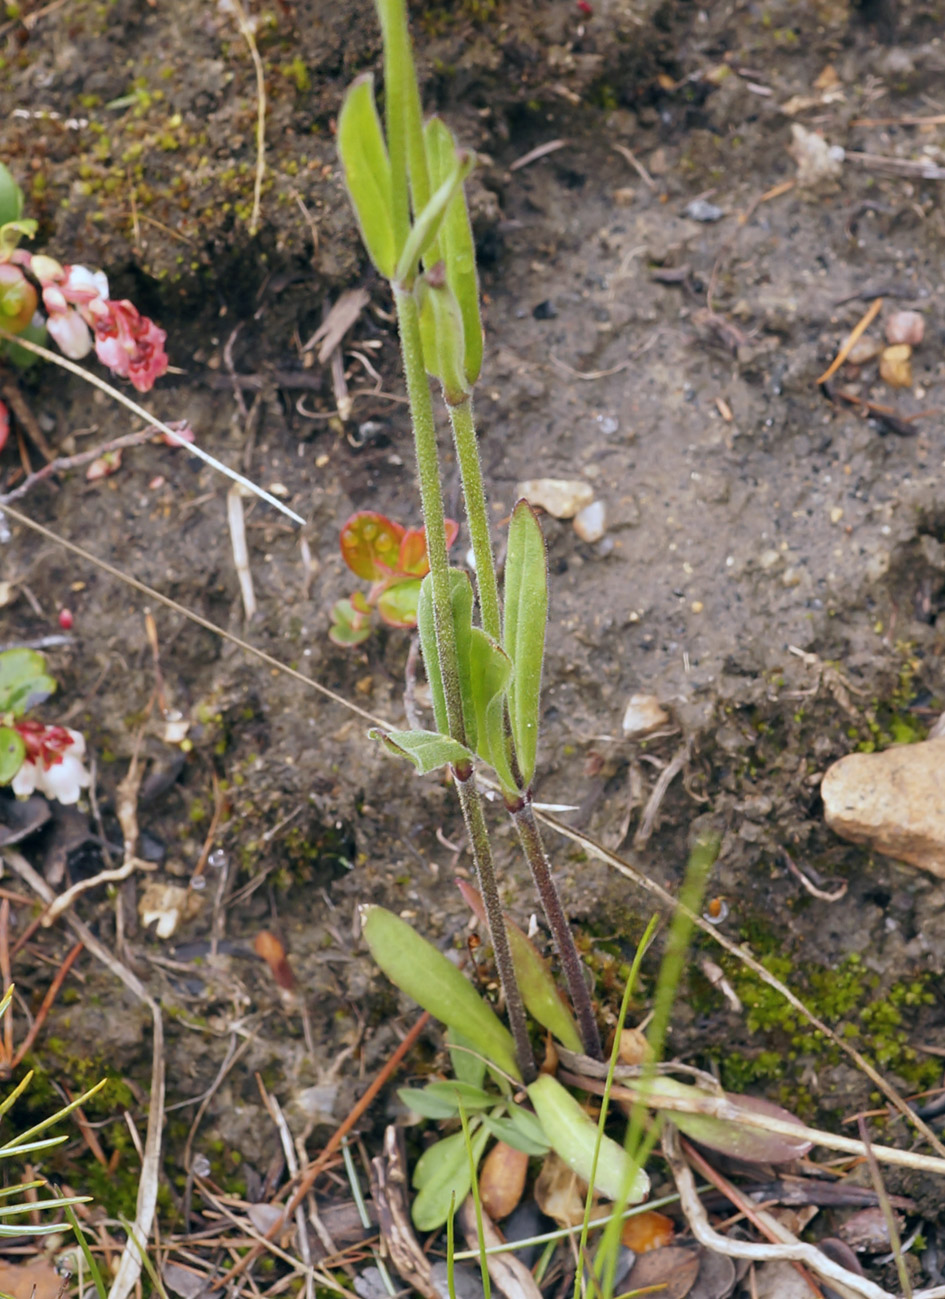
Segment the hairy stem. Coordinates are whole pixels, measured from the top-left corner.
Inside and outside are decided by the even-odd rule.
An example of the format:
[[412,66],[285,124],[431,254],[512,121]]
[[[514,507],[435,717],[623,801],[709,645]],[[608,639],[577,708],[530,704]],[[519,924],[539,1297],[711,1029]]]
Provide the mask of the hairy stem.
[[459,671],[451,605],[449,568],[433,406],[422,351],[417,303],[412,293],[395,286],[395,300],[414,436],[418,475],[430,570],[438,655],[443,683],[449,728],[452,737],[465,745]]
[[586,1054],[597,1061],[603,1058],[600,1037],[581,961],[551,873],[551,868],[534,814],[530,796],[526,794],[520,803],[507,804],[535,882],[543,908],[568,985]]
[[479,885],[483,900],[498,973],[505,998],[509,1023],[515,1043],[517,1059],[525,1084],[535,1080],[537,1071],[527,1031],[524,1005],[515,975],[497,883],[489,836],[482,807],[482,803],[473,772],[464,780],[455,771],[456,785],[477,871]]
[[449,408],[456,450],[461,473],[465,505],[475,563],[477,589],[483,630],[497,643],[501,643],[501,620],[498,587],[491,541],[485,490],[483,480],[471,396],[464,401]]

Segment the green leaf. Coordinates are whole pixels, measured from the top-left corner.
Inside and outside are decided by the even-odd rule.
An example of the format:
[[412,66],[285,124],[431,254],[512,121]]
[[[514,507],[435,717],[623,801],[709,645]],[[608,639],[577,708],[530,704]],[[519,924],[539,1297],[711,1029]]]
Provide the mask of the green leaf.
[[487,1110],[496,1106],[498,1099],[494,1093],[488,1093],[481,1087],[455,1080],[444,1080],[430,1083],[423,1091],[444,1102],[451,1098],[458,1109],[460,1105],[469,1113]]
[[427,372],[440,380],[447,405],[458,405],[469,397],[472,389],[466,377],[465,362],[464,324],[459,304],[447,280],[443,263],[439,262],[418,281],[421,338]]
[[483,1122],[492,1135],[498,1139],[532,1157],[542,1157],[548,1153],[550,1146],[544,1135],[540,1122],[535,1114],[518,1106],[511,1105],[509,1117],[494,1117],[484,1114]]
[[0,162],[0,226],[19,220],[22,214],[24,203],[23,193],[6,166]]
[[457,1079],[476,1087],[481,1087],[486,1075],[486,1063],[479,1055],[471,1041],[460,1031],[451,1027],[449,1031],[447,1044],[453,1071]]
[[[739,1109],[785,1122],[801,1124],[797,1117],[779,1106],[760,1097],[724,1093],[724,1100],[736,1109],[731,1120],[680,1110],[661,1105],[681,1132],[700,1144],[737,1159],[752,1162],[778,1164],[804,1157],[812,1147],[810,1142],[740,1124],[736,1113]],[[698,1105],[701,1100],[717,1101],[719,1095],[669,1077],[653,1077],[633,1081],[625,1084],[645,1101],[657,1097],[666,1100],[678,1099],[690,1105]]]
[[56,690],[56,681],[45,672],[46,663],[43,654],[33,650],[18,648],[0,652],[0,713],[11,712],[16,716],[20,716],[47,698]]
[[[514,971],[526,1008],[535,1020],[548,1030],[568,1049],[579,1053],[583,1051],[583,1044],[576,1024],[555,982],[549,967],[529,938],[507,915],[505,921]],[[487,924],[486,912],[481,895],[473,886],[460,878],[456,883],[464,899],[482,923]]]
[[[426,674],[430,687],[437,728],[443,735],[448,734],[449,728],[436,642],[432,587],[432,576],[428,574],[422,582],[417,614],[417,624]],[[472,620],[473,590],[468,578],[461,570],[450,569],[451,602],[457,645],[457,654],[460,664],[468,660],[468,650]],[[470,732],[470,724],[475,725],[474,716],[466,716],[467,741],[471,749],[475,749],[475,731]],[[467,711],[467,697],[463,697],[464,715]]]
[[512,1036],[466,978],[449,960],[402,919],[382,907],[369,905],[361,908],[363,934],[377,964],[392,982],[421,1006],[451,1028],[458,1028],[472,1043],[478,1052],[516,1079],[520,1079]]
[[356,79],[346,94],[338,120],[337,143],[348,190],[365,246],[375,266],[388,280],[393,277],[399,259],[393,220],[393,197],[391,167],[375,102],[372,75],[365,74]]
[[389,626],[405,629],[410,629],[416,626],[417,612],[421,583],[420,578],[410,578],[394,583],[383,590],[377,600],[378,611],[383,621]]
[[[472,1172],[464,1134],[460,1132],[444,1139],[428,1149],[417,1163],[414,1172],[413,1183],[418,1192],[411,1207],[411,1216],[418,1231],[425,1232],[436,1230],[447,1221],[451,1202],[457,1206],[463,1203],[471,1188]],[[481,1126],[472,1136],[473,1163],[478,1166],[490,1134]]]
[[[563,1161],[584,1180],[589,1182],[598,1138],[598,1128],[572,1094],[550,1075],[543,1075],[526,1089],[548,1142]],[[611,1200],[620,1200],[631,1177],[630,1192],[627,1202],[634,1203],[644,1199],[649,1190],[649,1180],[643,1169],[637,1169],[623,1147],[604,1134],[601,1138],[594,1183],[595,1189]]]
[[26,753],[24,741],[19,733],[11,727],[0,726],[0,785],[9,784],[14,778],[22,765]]
[[475,748],[480,757],[494,769],[505,791],[514,791],[517,785],[510,766],[505,720],[505,704],[513,667],[508,656],[482,629],[470,627],[468,635],[468,651],[459,664],[464,707],[464,719],[469,737],[469,708],[475,718]]
[[445,180],[433,193],[421,212],[417,215],[406,242],[397,261],[396,278],[397,283],[409,286],[414,278],[420,260],[437,238],[447,207],[476,163],[475,155],[468,151],[458,151],[454,157],[453,164]]
[[[464,189],[460,188],[449,203],[438,237],[438,254],[445,261],[447,282],[459,306],[463,322],[465,376],[469,384],[474,384],[480,373],[483,353],[483,334],[480,313],[475,247]],[[440,118],[434,117],[426,124],[425,141],[432,184],[437,188],[445,180],[457,147],[454,137]]]
[[469,763],[473,757],[472,752],[457,741],[448,736],[433,731],[413,730],[385,732],[375,727],[369,733],[370,738],[379,740],[395,756],[408,758],[422,775],[451,764]]
[[397,1092],[398,1097],[407,1108],[420,1117],[435,1120],[444,1120],[456,1117],[458,1113],[458,1104],[456,1100],[428,1094],[427,1089],[399,1088]]
[[[0,355],[7,359],[19,369],[25,371],[37,364],[42,359],[14,341],[4,340],[0,346]],[[44,320],[35,318],[25,329],[18,332],[20,338],[44,347],[48,341],[48,334]]]
[[510,718],[518,763],[526,789],[530,785],[535,773],[540,715],[540,695],[548,603],[547,561],[543,538],[537,516],[526,501],[520,500],[514,508],[510,524],[507,556],[505,565],[503,645],[513,664],[514,673],[509,695]]

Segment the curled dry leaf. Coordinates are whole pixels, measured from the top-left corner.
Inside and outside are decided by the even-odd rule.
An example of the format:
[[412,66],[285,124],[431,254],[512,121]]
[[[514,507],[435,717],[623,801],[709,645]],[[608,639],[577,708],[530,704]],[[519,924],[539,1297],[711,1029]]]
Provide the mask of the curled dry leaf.
[[480,1196],[483,1207],[492,1219],[498,1221],[504,1219],[517,1207],[524,1190],[528,1166],[528,1155],[500,1140],[492,1147],[483,1164],[479,1179]]
[[656,1287],[662,1299],[685,1299],[694,1286],[699,1271],[700,1261],[698,1251],[690,1247],[671,1246],[639,1256],[622,1284],[625,1289],[637,1292]]
[[653,1058],[652,1048],[645,1035],[638,1027],[622,1029],[619,1050],[619,1060],[621,1064],[634,1066],[642,1064]]
[[254,950],[268,965],[275,981],[280,988],[288,992],[293,992],[297,985],[294,974],[290,966],[283,946],[279,939],[269,931],[261,930],[254,941]]
[[587,1185],[553,1152],[546,1157],[535,1185],[534,1197],[541,1211],[562,1227],[575,1227],[583,1222]]

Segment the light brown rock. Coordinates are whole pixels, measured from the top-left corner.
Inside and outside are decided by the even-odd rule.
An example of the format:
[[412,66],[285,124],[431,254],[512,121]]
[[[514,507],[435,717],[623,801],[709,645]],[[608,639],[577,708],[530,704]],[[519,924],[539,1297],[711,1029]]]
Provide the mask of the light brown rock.
[[670,720],[669,715],[661,706],[656,696],[636,692],[629,700],[622,722],[623,735],[628,738],[638,739],[646,736],[666,725]]
[[894,747],[879,753],[848,755],[829,767],[821,786],[826,822],[839,835],[945,878],[945,736],[915,744]]
[[542,508],[549,514],[559,519],[571,519],[594,500],[594,489],[587,483],[580,480],[568,480],[548,478],[521,481],[516,487],[516,496],[525,498],[534,506]]

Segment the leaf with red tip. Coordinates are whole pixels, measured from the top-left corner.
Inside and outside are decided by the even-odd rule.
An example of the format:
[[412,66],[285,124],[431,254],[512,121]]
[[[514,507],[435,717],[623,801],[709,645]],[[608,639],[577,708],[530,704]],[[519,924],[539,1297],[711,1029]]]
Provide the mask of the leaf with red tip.
[[[426,540],[425,528],[407,530],[404,534],[401,543],[397,566],[397,571],[406,575],[422,578],[429,572],[429,563]],[[451,519],[446,519],[446,545],[449,550],[458,535],[459,527],[457,522]]]
[[351,516],[342,527],[340,538],[341,553],[346,564],[358,577],[370,581],[382,580],[397,571],[400,546],[404,535],[403,527],[380,514],[372,511],[360,511]]

